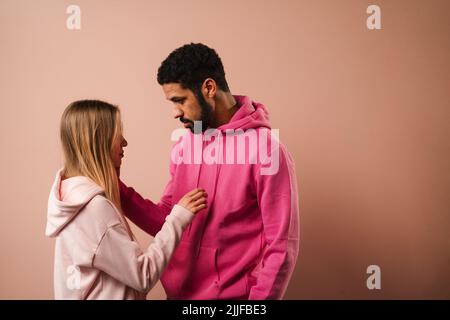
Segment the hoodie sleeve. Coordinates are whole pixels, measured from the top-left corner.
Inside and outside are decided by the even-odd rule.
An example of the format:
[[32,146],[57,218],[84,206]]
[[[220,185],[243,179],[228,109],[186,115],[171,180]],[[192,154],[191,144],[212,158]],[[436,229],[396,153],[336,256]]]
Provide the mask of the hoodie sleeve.
[[140,228],[147,233],[153,236],[160,230],[165,220],[165,218],[170,212],[172,208],[172,189],[173,177],[175,169],[175,165],[171,161],[170,168],[170,179],[165,188],[159,203],[155,203],[150,200],[144,198],[131,187],[126,186],[122,181],[119,181],[119,185],[122,209],[127,217]]
[[256,284],[250,290],[249,300],[277,299],[282,299],[293,271],[297,259],[299,244],[299,226],[298,197],[296,180],[293,161],[283,146],[279,143],[279,166],[278,170],[275,174],[267,175],[261,175],[260,171],[261,167],[258,167],[256,174],[257,195],[262,217],[265,240],[265,247]]
[[[166,218],[162,228],[157,234],[147,249],[143,253],[137,242],[131,240],[122,224],[117,223],[107,228],[96,249],[92,266],[105,272],[122,283],[138,291],[147,293],[157,282],[171,257],[181,237],[183,231],[193,218],[194,214],[181,206],[175,205],[171,213]],[[109,210],[116,210],[108,203],[110,207]]]

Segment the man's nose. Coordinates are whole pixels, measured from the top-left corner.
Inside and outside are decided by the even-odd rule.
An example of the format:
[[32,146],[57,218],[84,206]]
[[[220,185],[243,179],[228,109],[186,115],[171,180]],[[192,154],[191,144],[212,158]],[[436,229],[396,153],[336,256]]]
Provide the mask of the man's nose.
[[183,112],[179,109],[178,108],[174,108],[173,113],[173,115],[175,119],[179,118],[183,116]]

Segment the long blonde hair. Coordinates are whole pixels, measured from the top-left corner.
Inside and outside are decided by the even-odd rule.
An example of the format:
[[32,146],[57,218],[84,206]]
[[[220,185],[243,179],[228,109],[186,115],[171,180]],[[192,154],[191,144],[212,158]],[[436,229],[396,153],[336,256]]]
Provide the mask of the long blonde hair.
[[61,118],[60,135],[64,157],[64,165],[63,174],[65,177],[84,176],[89,178],[100,186],[104,191],[105,197],[115,205],[119,212],[119,216],[131,238],[134,238],[128,223],[124,216],[121,206],[118,178],[111,156],[113,146],[122,133],[122,126],[119,107],[99,100],[80,100],[72,103],[66,108]]

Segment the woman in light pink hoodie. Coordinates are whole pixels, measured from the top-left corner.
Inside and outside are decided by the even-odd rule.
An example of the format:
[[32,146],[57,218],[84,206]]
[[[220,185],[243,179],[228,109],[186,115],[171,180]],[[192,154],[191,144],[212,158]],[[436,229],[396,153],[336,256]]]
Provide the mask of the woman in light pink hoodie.
[[98,100],[82,100],[70,104],[63,113],[60,129],[61,141],[65,160],[64,167],[59,170],[49,195],[46,232],[47,237],[56,237],[54,273],[55,299],[145,299],[146,294],[157,282],[171,257],[180,239],[182,232],[191,221],[196,213],[207,206],[206,200],[207,196],[203,189],[197,188],[186,194],[171,211],[161,229],[147,249],[142,251],[135,239],[121,209],[118,179],[123,151],[127,143],[123,137],[119,108]]

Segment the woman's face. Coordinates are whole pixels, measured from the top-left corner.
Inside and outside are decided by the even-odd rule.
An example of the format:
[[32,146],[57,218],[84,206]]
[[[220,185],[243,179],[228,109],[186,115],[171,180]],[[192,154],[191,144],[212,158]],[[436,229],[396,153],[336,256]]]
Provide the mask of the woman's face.
[[116,169],[120,169],[121,163],[122,163],[122,159],[124,156],[124,150],[123,148],[129,145],[121,133],[114,143],[112,149],[112,153],[111,155],[114,166]]

